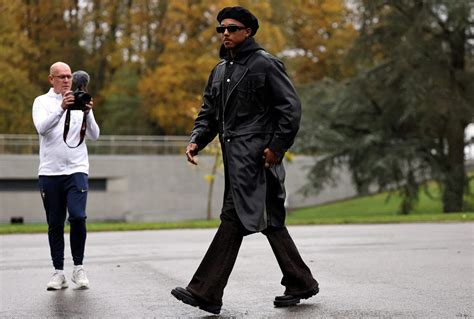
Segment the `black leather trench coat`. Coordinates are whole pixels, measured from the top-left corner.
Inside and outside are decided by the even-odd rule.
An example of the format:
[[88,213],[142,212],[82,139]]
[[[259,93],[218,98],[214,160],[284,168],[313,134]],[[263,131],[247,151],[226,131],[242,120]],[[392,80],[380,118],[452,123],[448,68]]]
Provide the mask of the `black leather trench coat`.
[[[225,174],[225,185],[224,198],[231,192],[237,214],[247,230],[254,232],[263,230],[270,225],[279,227],[284,226],[286,214],[284,204],[286,195],[284,186],[285,170],[282,162],[269,169],[264,168],[263,150],[267,147],[282,157],[292,144],[299,127],[301,112],[300,101],[294,88],[286,73],[282,62],[262,49],[253,39],[249,38],[242,44],[237,54],[232,61],[226,54],[226,50],[221,46],[221,55],[224,59],[212,70],[204,93],[203,104],[195,122],[190,141],[198,145],[198,150],[203,149],[218,133],[222,149]],[[225,79],[225,70],[229,63],[233,64],[233,71],[229,79]]]

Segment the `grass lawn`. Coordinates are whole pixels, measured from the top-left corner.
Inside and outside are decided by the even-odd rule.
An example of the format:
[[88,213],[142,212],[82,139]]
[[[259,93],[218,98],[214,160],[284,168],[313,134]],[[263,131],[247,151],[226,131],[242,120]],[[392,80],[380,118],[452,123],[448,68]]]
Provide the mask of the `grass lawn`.
[[[470,196],[466,200],[467,211],[462,213],[442,213],[442,207],[439,192],[435,184],[429,184],[430,197],[422,192],[418,204],[412,213],[408,215],[398,215],[398,208],[401,200],[397,195],[393,195],[387,201],[387,194],[383,193],[369,196],[361,197],[313,207],[291,211],[286,219],[288,225],[335,224],[393,223],[416,222],[433,222],[474,221],[474,196]],[[197,221],[169,222],[141,223],[88,223],[88,231],[150,230],[197,228],[211,228],[219,226],[219,220],[199,220]],[[0,234],[27,233],[47,233],[47,224],[30,224],[20,225],[0,224]],[[474,181],[471,181],[471,189],[474,189]]]
[[[419,201],[413,211],[408,215],[402,215],[398,214],[401,199],[397,194],[393,194],[389,199],[387,193],[383,193],[351,199],[323,205],[292,211],[287,218],[287,224],[333,224],[356,223],[385,223],[447,221],[474,221],[474,196],[465,196],[466,208],[466,212],[460,213],[443,213],[439,189],[435,183],[429,183],[428,188],[429,195],[423,191],[420,194]],[[474,181],[471,181],[470,188],[474,190]]]

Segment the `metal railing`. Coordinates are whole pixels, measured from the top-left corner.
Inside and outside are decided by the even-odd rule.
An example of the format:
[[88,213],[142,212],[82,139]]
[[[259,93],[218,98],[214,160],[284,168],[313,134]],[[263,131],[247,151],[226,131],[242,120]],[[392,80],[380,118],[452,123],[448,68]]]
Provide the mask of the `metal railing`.
[[[189,136],[151,136],[129,135],[101,135],[97,141],[86,140],[89,154],[113,155],[162,155],[183,154],[189,140]],[[0,134],[0,154],[39,154],[39,146],[38,135],[33,134],[29,135],[25,134]],[[474,161],[474,138],[471,138],[465,149],[465,155],[466,161],[471,165]],[[213,143],[218,143],[216,138]]]
[[[103,135],[96,141],[87,140],[87,145],[89,154],[114,155],[122,155],[126,154],[135,155],[159,155],[183,154],[189,140],[189,136],[152,136],[118,135]],[[39,150],[39,146],[38,135],[14,134],[0,134],[0,154],[38,154]]]

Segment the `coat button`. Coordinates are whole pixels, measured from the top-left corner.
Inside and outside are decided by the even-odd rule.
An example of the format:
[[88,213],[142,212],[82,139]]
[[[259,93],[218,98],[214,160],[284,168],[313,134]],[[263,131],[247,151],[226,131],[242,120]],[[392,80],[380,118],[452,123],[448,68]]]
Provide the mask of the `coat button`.
[[225,80],[228,82],[230,82],[230,79]]
[[232,140],[228,139],[225,141],[229,142]]

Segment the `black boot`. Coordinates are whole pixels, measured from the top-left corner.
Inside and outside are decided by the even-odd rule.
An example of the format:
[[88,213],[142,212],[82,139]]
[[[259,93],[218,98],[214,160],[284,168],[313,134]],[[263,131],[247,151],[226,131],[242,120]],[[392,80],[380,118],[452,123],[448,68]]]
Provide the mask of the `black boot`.
[[274,302],[274,306],[277,307],[285,307],[294,306],[298,304],[299,304],[301,299],[307,299],[315,295],[319,292],[319,289],[317,285],[315,288],[308,292],[300,295],[290,295],[276,296]]
[[219,314],[221,309],[221,305],[214,305],[206,302],[202,300],[200,300],[187,290],[181,287],[177,287],[171,291],[171,294],[176,298],[184,303],[198,308],[211,313],[214,314]]

